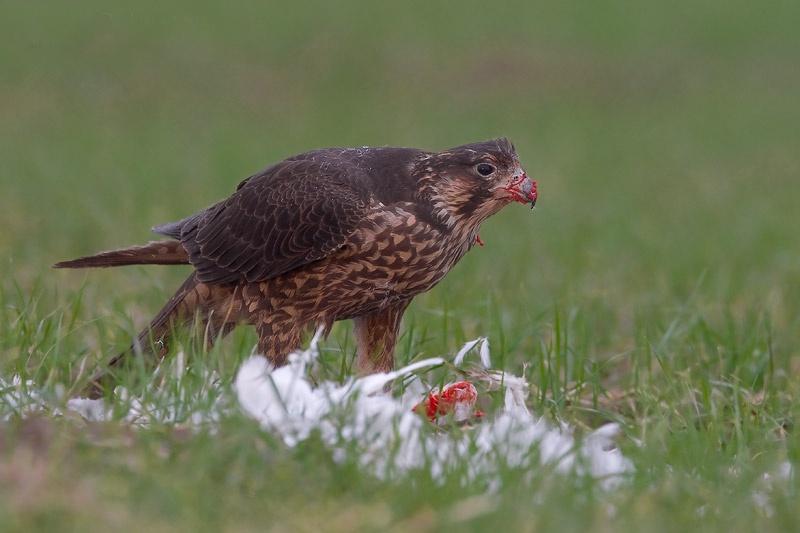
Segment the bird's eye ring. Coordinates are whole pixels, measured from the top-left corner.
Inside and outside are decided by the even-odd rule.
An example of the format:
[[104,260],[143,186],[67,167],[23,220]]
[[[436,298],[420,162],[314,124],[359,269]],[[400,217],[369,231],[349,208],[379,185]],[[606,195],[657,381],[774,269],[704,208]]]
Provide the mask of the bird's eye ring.
[[487,177],[494,173],[496,169],[494,166],[488,163],[478,163],[475,168],[478,174],[484,177]]

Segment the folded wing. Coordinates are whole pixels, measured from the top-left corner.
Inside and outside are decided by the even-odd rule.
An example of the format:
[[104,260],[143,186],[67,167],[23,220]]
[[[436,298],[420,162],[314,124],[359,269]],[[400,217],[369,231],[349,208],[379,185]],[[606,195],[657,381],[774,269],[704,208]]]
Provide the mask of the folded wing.
[[200,281],[210,283],[254,282],[266,280],[323,258],[340,248],[368,211],[370,198],[367,181],[361,170],[355,166],[320,154],[311,154],[306,158],[287,160],[245,180],[229,198],[181,221],[157,227],[154,231],[178,239],[187,251]]

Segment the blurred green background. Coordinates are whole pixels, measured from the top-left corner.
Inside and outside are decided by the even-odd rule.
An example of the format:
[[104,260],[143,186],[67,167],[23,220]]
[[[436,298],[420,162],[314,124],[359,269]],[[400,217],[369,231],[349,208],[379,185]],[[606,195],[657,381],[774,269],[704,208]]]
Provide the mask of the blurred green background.
[[[229,194],[240,179],[288,155],[322,146],[399,145],[438,149],[504,134],[515,142],[529,173],[540,180],[541,202],[534,214],[513,207],[485,225],[487,248],[476,250],[420,307],[437,307],[450,296],[454,307],[474,306],[467,314],[485,320],[479,304],[494,297],[510,320],[523,323],[561,298],[595,298],[613,317],[640,304],[662,305],[701,287],[715,302],[775,305],[787,321],[796,318],[800,264],[797,255],[800,189],[800,82],[797,2],[755,4],[746,2],[618,3],[313,3],[293,7],[247,3],[143,2],[116,6],[107,2],[4,2],[0,19],[0,125],[0,235],[6,283],[10,275],[25,285],[44,274],[48,285],[66,287],[81,284],[82,274],[46,271],[54,260],[151,239],[150,226],[189,214]],[[179,277],[154,269],[147,273],[92,273],[91,285],[121,284],[133,302],[147,295],[153,277],[170,289]],[[478,324],[474,332],[487,332],[488,324]]]
[[[0,2],[0,271],[4,305],[3,364],[18,371],[56,355],[70,362],[58,374],[61,380],[86,353],[98,361],[145,323],[187,273],[187,269],[137,268],[81,273],[48,270],[51,263],[98,250],[148,241],[151,226],[185,216],[229,194],[241,178],[291,154],[323,146],[396,145],[438,149],[499,136],[512,138],[529,175],[539,180],[540,200],[534,213],[515,205],[486,223],[481,233],[487,247],[474,249],[437,288],[416,300],[407,316],[401,358],[449,352],[474,335],[488,335],[502,366],[536,365],[568,324],[573,330],[566,353],[604,380],[632,387],[626,377],[636,358],[655,344],[661,368],[693,369],[696,362],[711,381],[732,376],[757,389],[776,365],[790,382],[800,353],[800,2],[651,2],[308,2],[288,4],[237,2]],[[35,331],[20,334],[21,315],[43,320],[57,312],[70,317],[70,328],[44,343]],[[647,339],[675,339],[676,323],[685,329],[669,347]],[[331,343],[347,344],[346,326],[338,328]]]

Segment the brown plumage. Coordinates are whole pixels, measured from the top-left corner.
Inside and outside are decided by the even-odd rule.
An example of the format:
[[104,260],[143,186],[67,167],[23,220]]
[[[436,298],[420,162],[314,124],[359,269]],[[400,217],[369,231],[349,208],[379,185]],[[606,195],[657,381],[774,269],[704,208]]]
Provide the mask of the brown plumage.
[[[258,349],[276,365],[283,364],[288,353],[299,347],[304,330],[321,324],[329,331],[334,321],[353,318],[358,348],[358,365],[360,372],[385,371],[394,367],[394,347],[402,315],[414,296],[432,288],[479,239],[478,230],[484,220],[511,202],[536,204],[536,184],[525,175],[512,144],[506,138],[456,147],[439,153],[403,148],[320,149],[291,157],[241,182],[232,196],[186,219],[156,227],[154,231],[172,239],[58,263],[59,268],[102,267],[135,264],[191,264],[195,270],[136,340],[132,349],[114,358],[109,365],[115,366],[129,353],[140,353],[156,341],[162,354],[172,328],[200,317],[214,339],[243,322],[255,325],[259,336]],[[101,394],[106,380],[102,372],[92,380],[92,395]]]

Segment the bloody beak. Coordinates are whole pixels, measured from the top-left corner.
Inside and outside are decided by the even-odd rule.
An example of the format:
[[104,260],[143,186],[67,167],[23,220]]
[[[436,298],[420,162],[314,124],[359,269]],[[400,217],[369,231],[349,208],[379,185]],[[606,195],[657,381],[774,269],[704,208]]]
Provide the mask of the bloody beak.
[[537,181],[529,179],[525,173],[524,173],[519,176],[514,177],[510,183],[504,188],[511,196],[514,201],[525,204],[530,204],[532,209],[538,200]]

